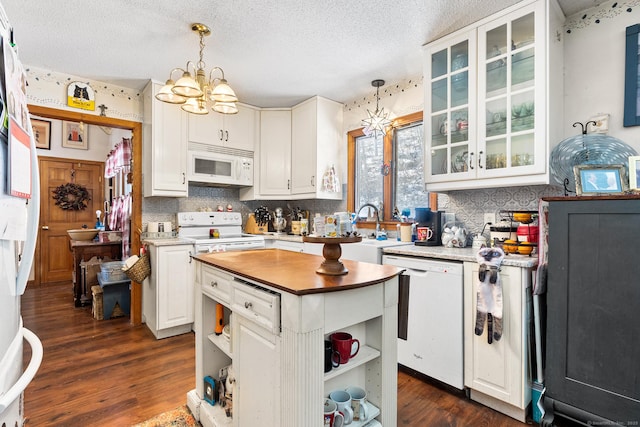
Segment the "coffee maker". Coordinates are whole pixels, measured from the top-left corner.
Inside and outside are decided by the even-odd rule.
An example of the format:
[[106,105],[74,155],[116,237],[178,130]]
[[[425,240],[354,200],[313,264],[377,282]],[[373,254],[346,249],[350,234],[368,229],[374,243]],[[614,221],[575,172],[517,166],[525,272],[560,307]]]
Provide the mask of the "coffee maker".
[[423,241],[415,241],[415,245],[422,246],[441,246],[442,242],[441,238],[442,232],[442,211],[433,211],[429,208],[416,208],[415,219],[418,227],[428,227],[432,232],[431,237]]

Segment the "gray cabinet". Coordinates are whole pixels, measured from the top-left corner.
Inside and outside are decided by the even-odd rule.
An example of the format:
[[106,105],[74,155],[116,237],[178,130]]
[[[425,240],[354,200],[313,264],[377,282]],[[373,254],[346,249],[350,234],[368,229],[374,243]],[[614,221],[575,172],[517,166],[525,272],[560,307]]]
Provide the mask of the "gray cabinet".
[[637,245],[640,240],[640,198],[615,199],[570,197],[549,202],[549,261],[548,268],[545,379],[546,393],[544,401],[546,413],[541,425],[551,425],[558,414],[593,424],[609,425],[619,422],[623,424],[637,422],[640,411],[640,368],[638,362],[640,358],[640,286],[638,286],[640,274]]

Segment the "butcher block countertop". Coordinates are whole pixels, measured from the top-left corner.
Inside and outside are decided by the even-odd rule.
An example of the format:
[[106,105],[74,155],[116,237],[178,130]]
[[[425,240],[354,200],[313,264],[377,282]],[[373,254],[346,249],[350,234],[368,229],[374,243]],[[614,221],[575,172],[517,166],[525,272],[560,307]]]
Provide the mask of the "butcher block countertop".
[[194,257],[197,260],[239,276],[297,295],[339,291],[358,288],[383,282],[399,275],[402,269],[388,265],[381,265],[345,260],[340,260],[349,271],[346,275],[336,276],[319,274],[315,272],[325,258],[319,256],[276,249],[260,249],[255,250],[200,254]]

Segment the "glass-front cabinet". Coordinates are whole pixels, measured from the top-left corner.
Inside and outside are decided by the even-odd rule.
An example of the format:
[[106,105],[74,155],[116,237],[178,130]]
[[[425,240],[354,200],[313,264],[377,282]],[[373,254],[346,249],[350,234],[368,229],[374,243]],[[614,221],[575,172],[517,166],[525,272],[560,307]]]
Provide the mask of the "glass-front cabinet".
[[470,188],[544,184],[550,182],[547,168],[550,145],[561,141],[562,101],[562,43],[560,39],[563,15],[554,0],[535,0],[521,3],[431,44],[425,46],[425,106],[424,115],[426,144],[425,179],[427,191]]
[[425,97],[425,107],[424,118],[431,150],[427,151],[426,173],[441,179],[454,175],[459,179],[468,179],[473,177],[473,170],[469,168],[470,136],[477,128],[472,120],[470,124],[470,118],[475,116],[476,93],[474,76],[476,67],[475,60],[476,52],[475,37],[470,37],[466,34],[462,34],[447,42],[433,48],[433,52],[426,57],[427,61],[425,68],[429,90]]

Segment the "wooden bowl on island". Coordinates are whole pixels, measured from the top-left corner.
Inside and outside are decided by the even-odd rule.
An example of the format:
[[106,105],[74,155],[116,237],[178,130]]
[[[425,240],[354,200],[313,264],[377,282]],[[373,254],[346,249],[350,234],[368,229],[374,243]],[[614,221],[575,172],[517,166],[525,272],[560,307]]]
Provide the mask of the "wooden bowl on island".
[[94,239],[100,230],[98,229],[73,229],[71,230],[67,230],[69,237],[73,240],[86,241],[90,241]]

